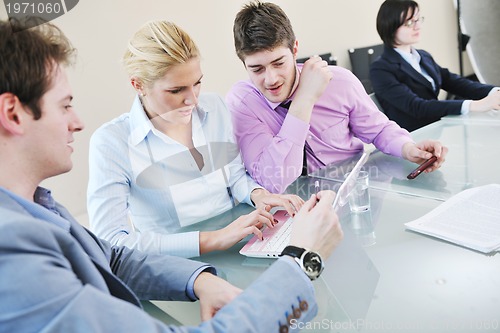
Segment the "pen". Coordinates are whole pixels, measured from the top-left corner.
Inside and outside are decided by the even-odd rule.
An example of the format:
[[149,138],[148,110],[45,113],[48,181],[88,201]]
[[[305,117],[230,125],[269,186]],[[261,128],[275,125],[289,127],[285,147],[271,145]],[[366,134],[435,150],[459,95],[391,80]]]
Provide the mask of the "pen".
[[[315,192],[317,198],[320,188],[319,181],[317,180],[316,180],[314,185],[315,187]],[[318,197],[317,200],[318,201],[319,201]]]
[[407,176],[408,179],[412,179],[416,178],[419,174],[432,165],[437,159],[437,157],[435,156],[433,156],[420,165]]

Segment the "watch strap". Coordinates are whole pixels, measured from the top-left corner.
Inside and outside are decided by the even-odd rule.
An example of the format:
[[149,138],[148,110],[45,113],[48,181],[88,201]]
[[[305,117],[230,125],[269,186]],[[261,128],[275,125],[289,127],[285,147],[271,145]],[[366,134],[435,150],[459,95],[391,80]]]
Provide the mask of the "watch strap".
[[279,256],[288,255],[292,257],[300,259],[302,255],[306,250],[303,248],[298,247],[289,245],[283,250]]

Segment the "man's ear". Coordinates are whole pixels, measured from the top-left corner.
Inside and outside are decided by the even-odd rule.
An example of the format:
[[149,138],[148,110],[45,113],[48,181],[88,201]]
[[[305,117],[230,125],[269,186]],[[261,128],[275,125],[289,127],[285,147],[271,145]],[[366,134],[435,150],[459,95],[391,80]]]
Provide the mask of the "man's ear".
[[298,40],[295,40],[292,53],[293,53],[293,55],[295,59],[296,60],[298,52]]
[[24,131],[22,124],[23,118],[27,116],[27,114],[18,98],[14,94],[10,93],[4,93],[0,95],[0,125],[8,132],[14,135],[18,135],[23,133]]

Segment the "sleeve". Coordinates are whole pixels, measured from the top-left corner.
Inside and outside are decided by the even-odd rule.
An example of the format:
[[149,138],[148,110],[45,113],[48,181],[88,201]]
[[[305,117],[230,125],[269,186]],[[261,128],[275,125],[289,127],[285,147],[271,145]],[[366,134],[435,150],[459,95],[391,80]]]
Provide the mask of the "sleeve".
[[[67,235],[56,237],[54,232],[48,228],[40,228],[40,221],[17,220],[0,223],[0,293],[2,297],[0,304],[0,326],[4,332],[70,332],[79,333],[94,332],[98,333],[115,332],[235,332],[243,331],[268,332],[278,331],[280,325],[285,323],[288,315],[301,308],[300,315],[291,330],[314,317],[317,312],[313,287],[297,265],[286,262],[281,258],[265,272],[248,288],[232,302],[221,309],[215,317],[197,327],[179,327],[167,326],[151,317],[141,309],[128,302],[121,300],[90,284],[82,282],[78,274],[92,274],[85,268],[77,274],[78,269],[68,257],[75,251],[82,254],[80,260],[88,259],[83,251],[74,247],[75,242]],[[164,271],[175,271],[182,267],[182,263],[191,261],[180,258],[178,263],[168,263],[174,258],[164,258],[167,264],[158,262],[161,256],[151,256],[152,261],[144,262],[141,266],[162,265]],[[176,278],[169,273],[161,275],[145,284],[163,284],[171,278]],[[113,260],[111,264],[120,266],[117,270],[129,270],[128,263],[118,263],[126,257],[117,256],[117,261]],[[142,269],[132,275],[149,274]],[[276,288],[277,277],[279,277],[280,288]],[[307,305],[300,307],[305,301]]]
[[[435,65],[441,76],[442,82],[441,88],[448,92],[461,97],[462,98],[472,100],[478,100],[483,98],[487,96],[496,86],[484,84],[474,81],[451,72],[446,68],[442,68],[436,63],[432,60]],[[428,57],[432,59],[431,55],[423,50],[428,56]]]
[[282,125],[276,125],[280,129],[276,132],[267,124],[268,120],[263,113],[272,111],[262,98],[254,91],[241,94],[239,90],[244,88],[235,86],[225,98],[232,117],[236,139],[242,153],[243,161],[247,170],[254,180],[272,193],[283,193],[290,184],[300,176],[302,170],[303,150],[304,144],[310,125],[291,115],[286,116]]
[[172,234],[163,234],[152,232],[140,232],[133,229],[128,218],[128,208],[132,182],[130,162],[128,158],[128,141],[120,133],[116,133],[109,127],[104,126],[100,128],[92,135],[89,150],[89,178],[87,199],[90,227],[98,236],[109,241],[114,244],[127,246],[131,248],[136,248],[144,252],[168,254],[185,257],[194,257],[199,256],[199,232],[192,232]]
[[217,276],[215,268],[207,264],[175,256],[147,254],[137,250],[133,250],[123,246],[111,246],[110,266],[114,274],[120,278],[141,300],[161,300],[194,301],[198,299],[194,296],[194,282],[199,274],[205,270]]
[[[312,284],[296,263],[292,262],[286,258],[280,258],[270,267],[241,294],[228,305],[219,310],[212,320],[202,323],[200,329],[209,331],[240,332],[248,330],[254,332],[280,332],[280,326],[288,326],[287,332],[298,332],[301,327],[305,327],[305,323],[313,319],[317,313],[318,309]],[[299,315],[288,324],[288,316]]]
[[352,106],[349,116],[349,126],[354,135],[366,143],[373,143],[376,148],[387,154],[394,156],[401,157],[402,153],[402,148],[404,144],[413,141],[408,131],[402,128],[396,123],[388,119],[384,113],[380,112],[369,95],[366,94],[364,88],[359,80],[350,72],[352,84],[344,83],[344,87],[338,89],[349,89],[349,92],[339,92],[352,99],[348,104]]
[[[188,332],[187,328],[169,327],[151,317],[137,306],[112,296],[90,283],[84,283],[82,276],[89,277],[93,272],[86,269],[78,271],[79,267],[91,267],[74,265],[68,258],[74,256],[76,252],[84,254],[68,236],[57,238],[50,228],[40,227],[43,221],[30,222],[24,218],[2,223],[0,235],[0,293],[2,297],[0,304],[0,327],[2,332],[72,332],[76,333],[97,332]],[[80,256],[78,264],[88,259],[88,265],[93,265],[87,256]]]
[[262,188],[247,173],[241,158],[241,151],[236,143],[230,114],[223,100],[217,95],[217,112],[220,117],[220,124],[218,123],[219,127],[221,123],[224,130],[224,141],[233,144],[236,151],[228,155],[236,157],[227,164],[226,168],[228,171],[229,177],[228,181],[233,195],[239,202],[243,202],[252,205],[250,195],[253,190],[257,188]]
[[407,114],[417,119],[438,119],[447,115],[459,115],[461,111],[462,101],[452,100],[425,99],[416,94],[410,87],[403,82],[400,76],[405,74],[400,73],[397,67],[389,64],[382,59],[379,59],[371,64],[370,69],[370,78],[373,89],[378,99],[386,103],[399,112]]
[[251,192],[257,188],[262,188],[247,174],[240,156],[239,154],[236,159],[229,163],[227,167],[229,168],[230,172],[230,177],[229,182],[234,196],[239,202],[243,202],[249,205],[253,206],[251,199]]

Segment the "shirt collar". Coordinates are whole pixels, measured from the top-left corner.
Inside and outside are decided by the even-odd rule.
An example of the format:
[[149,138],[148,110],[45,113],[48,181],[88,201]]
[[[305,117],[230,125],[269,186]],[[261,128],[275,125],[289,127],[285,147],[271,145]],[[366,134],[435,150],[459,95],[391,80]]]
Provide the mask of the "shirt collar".
[[38,186],[34,194],[34,201],[30,201],[26,199],[0,187],[1,190],[8,195],[26,210],[30,214],[34,217],[53,223],[69,232],[71,223],[66,219],[62,217],[57,207],[56,202],[52,196],[50,190]]
[[[132,145],[137,145],[145,139],[150,132],[154,132],[154,127],[153,125],[147,116],[138,95],[137,95],[134,100],[133,104],[130,111],[129,123],[131,131],[130,137],[130,141]],[[207,114],[210,110],[210,107],[205,107],[204,103],[204,99],[200,98],[199,103],[193,111],[193,128],[200,127],[205,121]],[[198,117],[195,117],[195,112]]]
[[401,55],[402,58],[413,66],[414,64],[418,64],[420,63],[421,57],[420,55],[414,47],[411,47],[411,48],[410,52],[406,52],[398,48],[394,48],[394,49],[397,53]]
[[130,111],[129,121],[130,129],[130,142],[134,145],[136,145],[143,141],[148,134],[153,128],[153,126],[146,114],[138,95],[136,95]]
[[52,196],[50,190],[42,187],[37,187],[37,188],[34,194],[34,202],[39,204],[44,207],[50,210],[58,213],[56,207],[56,202]]

